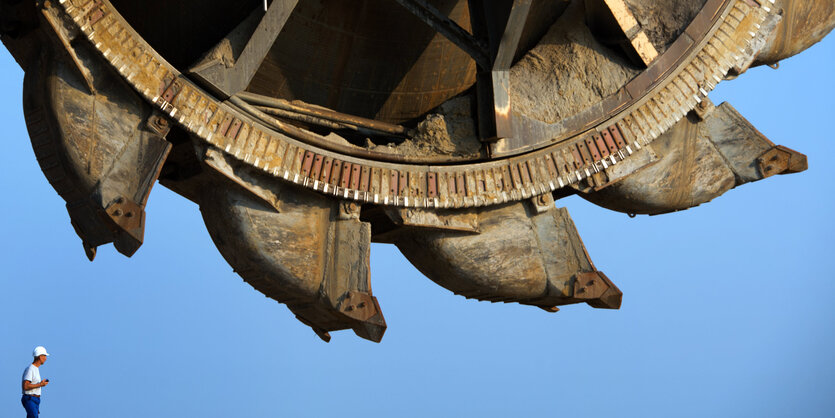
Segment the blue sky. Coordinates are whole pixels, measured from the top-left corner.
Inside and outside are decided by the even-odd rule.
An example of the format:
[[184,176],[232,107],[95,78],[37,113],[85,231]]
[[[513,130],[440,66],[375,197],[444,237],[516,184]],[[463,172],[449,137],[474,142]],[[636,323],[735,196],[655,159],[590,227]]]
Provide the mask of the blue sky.
[[557,203],[568,208],[594,261],[625,293],[620,311],[596,310],[581,304],[552,315],[531,307],[468,301],[440,288],[417,272],[391,245],[375,245],[372,250],[372,285],[390,326],[381,345],[361,340],[349,331],[334,333],[331,343],[323,343],[285,308],[244,284],[215,250],[195,205],[160,186],[155,186],[148,205],[145,244],[132,258],[124,258],[109,246],[100,248],[95,263],[88,262],[59,196],[53,191],[38,168],[22,119],[21,88],[23,73],[4,49],[0,50],[0,123],[2,127],[0,237],[0,417],[20,416],[20,377],[35,345],[43,344],[53,354],[41,372],[53,382],[44,390],[43,417],[219,417],[240,416],[339,417],[514,416],[702,416],[737,417],[830,416],[835,407],[835,306],[829,296],[835,295],[835,202],[832,181],[832,121],[835,110],[835,36],[782,64],[779,71],[761,67],[722,85],[710,96],[716,104],[727,100],[773,141],[809,155],[809,171],[742,186],[708,204],[682,213],[632,219],[572,197]]

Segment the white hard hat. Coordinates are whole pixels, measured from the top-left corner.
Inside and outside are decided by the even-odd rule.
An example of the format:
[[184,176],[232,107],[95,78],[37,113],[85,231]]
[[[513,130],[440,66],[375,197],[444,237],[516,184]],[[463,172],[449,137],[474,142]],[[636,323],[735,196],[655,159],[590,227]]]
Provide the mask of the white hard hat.
[[49,356],[49,355],[46,350],[43,346],[38,346],[34,348],[33,353],[33,357],[37,357],[41,355],[44,355]]

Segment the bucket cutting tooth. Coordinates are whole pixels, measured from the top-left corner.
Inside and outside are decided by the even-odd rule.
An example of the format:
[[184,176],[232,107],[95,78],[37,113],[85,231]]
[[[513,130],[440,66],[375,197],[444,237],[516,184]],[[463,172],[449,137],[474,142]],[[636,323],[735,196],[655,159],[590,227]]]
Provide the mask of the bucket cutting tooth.
[[300,321],[311,327],[321,339],[330,341],[329,331],[351,329],[359,336],[377,343],[382,339],[386,326],[379,304],[371,292],[369,276],[370,224],[359,221],[359,207],[353,203],[340,201],[279,182],[264,182],[271,196],[270,203],[233,183],[219,183],[200,198],[200,206],[208,231],[224,258],[244,280],[265,295],[287,305]]

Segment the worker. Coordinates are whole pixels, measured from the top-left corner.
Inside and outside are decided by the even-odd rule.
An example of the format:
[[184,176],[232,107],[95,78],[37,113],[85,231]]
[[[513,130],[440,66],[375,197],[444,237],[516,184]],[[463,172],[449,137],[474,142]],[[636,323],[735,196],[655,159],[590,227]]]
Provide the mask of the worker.
[[34,361],[24,370],[22,381],[22,385],[23,395],[21,401],[27,414],[26,418],[37,418],[39,415],[39,409],[41,394],[41,388],[49,384],[49,379],[41,380],[39,367],[45,363],[49,355],[43,346],[36,346],[33,351]]

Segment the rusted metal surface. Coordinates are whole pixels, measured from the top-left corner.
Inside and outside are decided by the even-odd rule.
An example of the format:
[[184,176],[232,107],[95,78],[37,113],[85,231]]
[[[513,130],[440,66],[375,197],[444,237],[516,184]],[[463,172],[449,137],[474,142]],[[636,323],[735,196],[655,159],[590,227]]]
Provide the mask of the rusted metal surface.
[[779,22],[769,38],[767,44],[756,58],[756,64],[763,65],[772,65],[801,52],[823,39],[835,26],[835,4],[830,0],[779,0],[772,6],[780,9],[781,13]]
[[478,217],[471,213],[464,213],[456,211],[434,211],[419,209],[406,209],[400,208],[388,207],[384,209],[386,214],[394,224],[404,227],[409,227],[426,228],[477,233],[479,230]]
[[[318,182],[305,180],[293,162],[308,150],[326,157],[345,158],[345,162],[388,171],[392,166],[372,161],[348,158],[298,143],[287,137],[261,130],[259,125],[247,121],[247,117],[221,102],[207,107],[208,112],[194,108],[205,100],[211,103],[211,99],[172,69],[160,72],[163,76],[174,75],[184,88],[172,102],[162,101],[140,83],[135,87],[144,93],[166,113],[174,114],[173,118],[209,143],[235,155],[241,155],[246,162],[278,177],[311,187]],[[629,156],[628,151],[639,147],[660,135],[663,127],[682,117],[678,112],[696,105],[706,93],[727,70],[718,57],[713,60],[718,64],[713,74],[702,67],[702,62],[708,62],[712,49],[706,47],[700,51],[706,58],[700,58],[676,75],[692,81],[678,83],[674,76],[662,90],[651,83],[647,86],[650,92],[656,92],[653,101],[626,108],[627,116],[616,123],[630,144],[618,155]],[[326,187],[336,196],[368,202],[380,202],[402,206],[433,207],[468,207],[523,199],[530,195],[530,190],[515,183],[509,194],[494,188],[473,194],[434,200],[425,199],[425,185],[418,185],[417,190],[405,189],[403,195],[372,195],[366,192],[343,187],[340,183],[325,185],[318,183],[320,192]],[[767,14],[763,9],[752,9],[745,2],[731,2],[724,6],[722,15],[729,18],[712,25],[714,37],[710,40],[718,45],[733,42],[743,43],[750,37],[748,29]],[[133,70],[131,62],[118,55],[125,43],[115,43],[110,32],[122,33],[118,29],[100,30],[81,25],[88,32],[86,36],[102,46],[108,43],[109,59],[122,64],[117,67],[129,75],[136,73],[136,82],[145,79],[139,68]],[[238,147],[246,144],[246,139],[231,138],[218,129],[223,119],[230,115],[242,120],[250,132],[259,131],[258,138],[268,137],[264,147],[254,149],[256,153],[243,154]],[[539,177],[533,178],[534,188],[543,192],[576,182],[601,170],[602,161],[584,161],[583,168],[572,173],[559,173],[557,178]],[[432,171],[447,177],[465,173],[486,172],[509,162],[495,161],[459,167],[433,166],[394,167],[397,172],[413,172],[418,177]],[[522,157],[533,166],[542,166],[546,154],[554,156],[559,148],[575,144],[582,147],[584,137],[580,137]],[[286,132],[309,143],[320,141],[315,134],[286,127]],[[112,10],[109,14],[113,19],[103,19],[98,25],[118,26],[123,24]],[[295,150],[295,155],[275,155],[269,151],[280,149]],[[657,103],[681,103],[675,112]],[[732,17],[746,12],[749,17],[740,22]],[[725,39],[723,33],[738,33],[738,39]],[[693,86],[693,80],[704,77],[704,81]],[[688,92],[679,85],[689,85],[692,91]],[[644,127],[661,123],[659,129]],[[145,57],[154,63],[155,57],[151,54]],[[165,82],[152,81],[151,85],[157,86]],[[346,148],[335,144],[336,149]],[[717,7],[709,2],[707,7]],[[609,124],[599,129],[609,129]],[[75,13],[80,9],[69,8]],[[130,43],[138,46],[142,43]]]
[[589,305],[595,308],[606,309],[619,309],[622,301],[622,293],[603,272],[596,271],[592,272],[578,273],[574,278],[574,298],[580,300],[586,301]]
[[[564,140],[591,129],[601,129],[601,124],[616,114],[629,113],[622,120],[633,129],[637,138],[647,135],[654,140],[655,129],[648,129],[639,123],[645,118],[648,125],[665,125],[673,123],[690,110],[722,79],[731,67],[731,57],[744,50],[745,45],[756,35],[755,25],[765,19],[762,8],[750,8],[747,3],[722,0],[710,0],[686,28],[686,36],[679,37],[661,56],[654,59],[647,69],[614,93],[584,110],[558,122],[550,123],[534,120],[521,113],[513,115],[516,121],[514,135],[491,145],[491,155],[497,157],[511,155],[537,149]],[[627,108],[647,99],[647,93],[655,91],[654,99],[666,105],[653,107],[646,104],[632,112],[622,112]],[[630,118],[638,118],[634,126]],[[581,73],[573,77],[583,77]]]
[[331,0],[273,1],[264,14],[261,1],[227,2],[98,0],[0,1],[0,36],[26,72],[24,107],[35,154],[47,178],[64,200],[88,257],[93,258],[97,246],[111,241],[124,255],[132,255],[143,241],[144,207],[155,180],[199,204],[212,239],[234,270],[258,291],[284,304],[326,342],[334,330],[351,329],[362,338],[380,342],[387,326],[370,284],[370,241],[393,243],[429,278],[453,292],[478,300],[516,302],[556,312],[561,305],[584,303],[596,308],[619,309],[623,294],[607,276],[595,268],[572,220],[553,200],[576,193],[601,206],[631,214],[671,212],[702,204],[741,184],[807,169],[805,155],[772,143],[726,103],[715,107],[707,96],[720,80],[742,74],[750,65],[793,54],[820,39],[833,26],[830,2],[711,0],[697,2],[668,20],[652,18],[663,5],[617,0],[365,0],[354,2]]
[[[62,52],[48,49],[39,56],[39,66],[28,71],[25,86],[25,115],[34,150],[43,170],[53,186],[66,201],[72,224],[82,241],[89,259],[95,256],[95,247],[112,242],[120,253],[130,256],[141,246],[144,238],[144,208],[151,190],[172,146],[164,139],[168,131],[168,122],[152,112],[151,107],[125,86],[115,81],[116,77],[86,53],[75,55],[78,60],[66,61]],[[81,77],[88,73],[94,82],[92,89],[87,88]],[[51,32],[49,36],[64,37],[66,32]]]
[[[248,283],[269,297],[286,304],[301,321],[312,327],[321,338],[328,340],[330,331],[352,328],[357,335],[373,341],[380,341],[386,327],[379,305],[371,294],[368,261],[370,246],[370,226],[349,215],[353,212],[358,216],[358,206],[348,210],[337,201],[287,185],[279,185],[277,192],[281,212],[255,199],[246,190],[224,187],[221,183],[205,191],[200,206],[211,236],[223,256]],[[340,216],[347,211],[348,216]]]
[[784,146],[775,146],[767,151],[761,156],[756,159],[761,173],[764,178],[779,174],[789,174],[802,172],[808,169],[807,157],[800,153]]
[[766,178],[772,175],[804,171],[807,167],[806,156],[781,146],[776,146],[752,126],[728,104],[724,103],[709,113],[704,119],[690,118],[680,122],[651,145],[651,151],[659,156],[656,161],[637,169],[609,187],[582,193],[583,197],[603,207],[631,214],[659,214],[688,209],[710,201],[737,186]]
[[425,275],[440,285],[464,297],[497,302],[515,302],[549,308],[561,305],[586,302],[616,309],[620,304],[619,298],[606,295],[606,301],[600,301],[608,289],[620,295],[616,288],[601,280],[595,292],[591,292],[589,282],[576,279],[586,277],[585,273],[597,273],[566,210],[554,208],[552,200],[544,212],[537,212],[530,203],[523,202],[466,211],[478,216],[479,234],[470,234],[448,231],[414,230],[402,232],[395,242],[404,255]]

